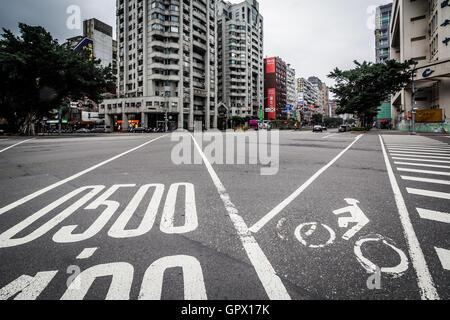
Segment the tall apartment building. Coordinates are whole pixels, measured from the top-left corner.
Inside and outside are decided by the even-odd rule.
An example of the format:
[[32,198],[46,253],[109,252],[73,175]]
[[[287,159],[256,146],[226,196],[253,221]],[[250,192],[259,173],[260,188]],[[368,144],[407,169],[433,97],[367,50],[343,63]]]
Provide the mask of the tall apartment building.
[[[407,0],[395,0],[393,4],[392,19],[390,28],[391,36],[391,58],[402,62],[411,58],[418,62],[414,83],[417,90],[415,99],[417,111],[416,118],[418,122],[417,127],[417,132],[439,132],[443,129],[450,131],[448,116],[450,112],[450,6],[448,1],[426,0],[411,1]],[[412,87],[410,86],[391,97],[393,120],[400,130],[409,130],[411,124],[409,119],[412,109]]]
[[322,97],[322,113],[324,116],[328,116],[330,115],[329,102],[329,89],[325,83],[322,83],[322,89],[321,93]]
[[316,100],[314,103],[317,112],[323,113],[323,99],[322,90],[323,84],[321,80],[317,77],[314,76],[310,77],[309,76],[308,80],[313,86],[317,92]]
[[259,5],[257,1],[251,0],[246,0],[237,4],[219,1],[218,6],[218,28],[217,32],[218,42],[218,91],[219,103],[227,107],[229,113],[233,116],[258,116],[263,105],[264,72],[263,65],[263,19],[259,11]]
[[280,57],[273,57],[271,58],[266,58],[264,64],[264,95],[265,103],[266,119],[270,120],[281,119],[285,119],[287,114],[282,114],[286,106],[287,98],[287,65]]
[[118,99],[104,100],[99,112],[106,117],[106,124],[125,130],[130,124],[148,127],[163,126],[167,119],[171,128],[184,128],[193,130],[195,121],[201,121],[206,128],[217,127],[217,71],[216,0],[117,0],[117,29],[119,69],[118,74]]
[[94,41],[94,56],[101,61],[102,66],[106,67],[113,64],[113,27],[97,19],[93,18],[94,19],[85,20],[83,23],[83,30],[84,36]]
[[392,3],[384,5],[378,7],[376,13],[376,24],[375,37],[376,59],[377,63],[390,59],[390,24],[392,12]]
[[[297,103],[298,97],[297,89],[296,72],[294,68],[293,69],[289,63],[287,66],[287,93],[286,104],[294,109],[297,107]],[[291,119],[294,113],[293,111],[288,111],[288,117]]]
[[309,122],[315,110],[316,101],[317,101],[319,93],[313,84],[304,78],[300,78],[297,80],[298,86],[298,101],[297,105],[302,108],[304,120]]

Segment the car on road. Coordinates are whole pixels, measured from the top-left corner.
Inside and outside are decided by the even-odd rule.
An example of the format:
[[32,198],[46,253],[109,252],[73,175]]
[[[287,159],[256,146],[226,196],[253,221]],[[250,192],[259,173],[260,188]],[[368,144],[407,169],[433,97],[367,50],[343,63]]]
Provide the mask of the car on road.
[[313,127],[313,132],[323,132],[323,127],[321,125],[317,125]]
[[261,121],[259,125],[259,129],[264,130],[270,130],[272,129],[272,125],[271,125],[270,121]]
[[348,132],[352,131],[352,128],[348,125],[341,125],[339,128],[339,132]]
[[4,135],[5,132],[3,132],[5,131],[0,129],[0,135]]

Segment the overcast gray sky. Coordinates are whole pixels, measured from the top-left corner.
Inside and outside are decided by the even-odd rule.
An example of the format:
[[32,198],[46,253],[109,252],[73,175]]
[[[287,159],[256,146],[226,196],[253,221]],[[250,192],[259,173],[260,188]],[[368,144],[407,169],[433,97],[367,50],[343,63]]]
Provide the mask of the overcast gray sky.
[[[367,11],[369,7],[392,2],[387,0],[260,0],[260,9],[264,18],[265,40],[265,47],[264,51],[266,56],[279,56],[294,66],[298,77],[307,77],[315,75],[331,85],[333,83],[326,77],[336,66],[343,69],[350,68],[353,64],[353,60],[360,60],[375,61],[374,31],[367,26],[371,19],[371,14]],[[65,10],[71,5],[78,5],[81,9],[82,20],[94,17],[107,23],[115,26],[115,0],[17,0],[11,1],[1,0],[0,5],[0,27],[8,28],[17,31],[18,22],[43,26],[61,41],[72,36],[80,35],[81,30],[69,30],[66,26],[68,15]],[[235,3],[241,0],[230,0]]]

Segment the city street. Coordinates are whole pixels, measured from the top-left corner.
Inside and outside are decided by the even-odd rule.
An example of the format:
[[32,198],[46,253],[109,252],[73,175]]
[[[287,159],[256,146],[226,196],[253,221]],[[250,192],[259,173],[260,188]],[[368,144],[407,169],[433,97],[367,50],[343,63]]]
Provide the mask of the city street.
[[[102,135],[90,137],[37,138],[33,139],[0,138],[0,299],[101,299],[200,300],[407,299],[450,299],[450,138],[369,133],[338,133],[336,129],[322,133],[281,131],[269,133],[271,137],[279,135],[279,141],[268,145],[278,150],[277,171],[270,175],[261,174],[264,164],[250,164],[253,154],[242,164],[212,163],[198,139],[192,145],[192,157],[200,161],[195,164],[177,164],[173,157],[177,143],[170,134]],[[245,133],[227,133],[226,136],[237,137]],[[196,139],[187,133],[188,139]]]

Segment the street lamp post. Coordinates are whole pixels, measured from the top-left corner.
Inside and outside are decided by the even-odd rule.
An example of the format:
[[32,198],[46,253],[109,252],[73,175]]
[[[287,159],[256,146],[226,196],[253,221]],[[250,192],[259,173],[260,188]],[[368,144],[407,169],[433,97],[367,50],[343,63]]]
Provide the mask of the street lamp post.
[[412,73],[412,92],[411,105],[412,111],[411,109],[412,120],[411,118],[412,124],[411,136],[412,135],[416,135],[415,117],[416,113],[415,102],[415,84],[414,82],[415,66]]

